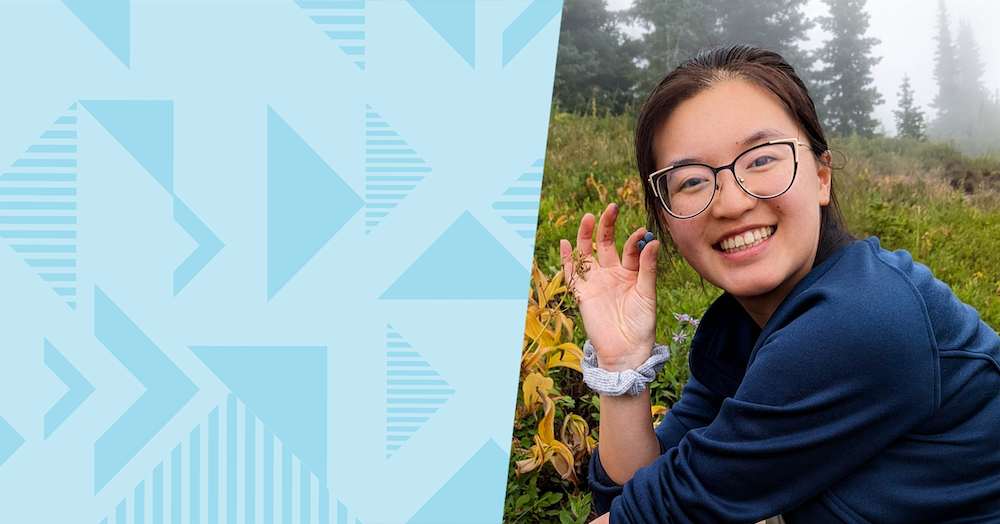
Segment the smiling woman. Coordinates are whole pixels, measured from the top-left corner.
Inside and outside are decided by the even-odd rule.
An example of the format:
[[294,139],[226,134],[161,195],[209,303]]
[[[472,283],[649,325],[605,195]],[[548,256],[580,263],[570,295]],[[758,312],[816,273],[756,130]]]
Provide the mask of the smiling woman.
[[[585,382],[600,394],[600,444],[591,461],[590,482],[601,523],[674,523],[755,522],[769,517],[791,523],[1000,522],[1000,337],[905,251],[884,251],[876,238],[856,240],[848,233],[836,203],[829,151],[806,88],[781,56],[750,46],[715,49],[683,64],[665,78],[648,98],[636,125],[636,154],[649,215],[661,237],[668,234],[678,251],[704,279],[726,291],[706,312],[691,343],[691,377],[680,399],[653,430],[647,382],[663,351],[655,351],[657,240],[648,241],[646,228],[635,230],[619,255],[613,239],[618,207],[611,203],[596,226],[593,215],[585,214],[578,232],[576,257],[569,241],[561,241],[561,255],[589,337],[583,366]],[[590,263],[595,232],[598,262]]]

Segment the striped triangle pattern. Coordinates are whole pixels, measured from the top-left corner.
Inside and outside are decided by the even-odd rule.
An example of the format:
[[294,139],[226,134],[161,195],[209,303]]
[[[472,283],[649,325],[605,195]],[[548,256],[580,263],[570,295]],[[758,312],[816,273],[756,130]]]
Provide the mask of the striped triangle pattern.
[[[273,522],[330,524],[331,520],[330,490],[231,392],[224,405],[217,406],[161,461],[129,490],[102,523],[109,524],[172,522],[199,523],[210,522]],[[347,508],[341,501],[335,500],[333,521],[339,524],[351,522]],[[256,500],[257,486],[261,486],[262,500]],[[318,500],[312,500],[312,489],[317,489]],[[262,464],[257,464],[257,455],[262,456]],[[353,524],[362,524],[355,516]]]
[[25,152],[22,158],[18,158],[6,172],[0,173],[0,238],[6,238],[14,252],[20,253],[27,264],[36,270],[41,278],[50,285],[57,295],[64,298],[69,308],[76,309],[77,195],[77,115],[77,104],[73,103]]
[[387,323],[387,460],[406,443],[405,442],[456,392],[430,365],[391,325]]
[[337,1],[296,0],[296,4],[302,9],[309,13],[310,17],[339,48],[360,70],[365,70],[365,0]]
[[366,103],[366,183],[365,187],[366,217],[366,235],[371,232],[390,211],[420,182],[431,169],[383,118]]
[[498,210],[505,221],[523,238],[527,239],[530,247],[534,249],[541,191],[544,159],[538,159],[506,190],[498,200],[493,203],[493,209]]

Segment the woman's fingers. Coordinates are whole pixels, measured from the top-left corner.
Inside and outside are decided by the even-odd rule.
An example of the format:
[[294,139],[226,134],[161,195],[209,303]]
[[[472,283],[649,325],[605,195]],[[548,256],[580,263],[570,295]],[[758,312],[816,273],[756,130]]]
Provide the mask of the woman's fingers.
[[597,238],[596,242],[599,262],[601,267],[607,268],[619,266],[620,262],[614,238],[615,225],[619,212],[619,207],[615,203],[610,203],[601,215],[599,223],[597,227]]
[[592,247],[595,219],[594,215],[590,213],[586,213],[581,220],[577,238],[576,250],[580,253],[581,257],[588,257],[592,255]]
[[637,245],[638,241],[643,238],[647,231],[644,227],[638,229],[630,235],[624,246],[621,264],[626,269],[633,271],[638,271],[640,266],[639,257],[641,252]]
[[655,300],[656,292],[657,255],[660,245],[660,241],[655,239],[645,245],[638,255],[639,263],[639,272],[636,285],[636,288],[639,294],[648,299]]
[[569,282],[574,275],[575,267],[572,255],[572,245],[567,239],[560,239],[560,256],[562,264],[562,268],[564,277],[564,281]]

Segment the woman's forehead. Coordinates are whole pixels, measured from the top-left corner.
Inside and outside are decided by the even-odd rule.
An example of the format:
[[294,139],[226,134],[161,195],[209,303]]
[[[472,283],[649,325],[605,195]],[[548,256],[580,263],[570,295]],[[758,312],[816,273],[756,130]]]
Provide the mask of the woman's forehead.
[[777,138],[799,137],[799,127],[782,102],[775,96],[762,88],[742,80],[729,80],[712,87],[679,104],[659,128],[654,136],[653,147],[658,169],[690,160],[728,162],[733,158],[719,160],[765,141]]

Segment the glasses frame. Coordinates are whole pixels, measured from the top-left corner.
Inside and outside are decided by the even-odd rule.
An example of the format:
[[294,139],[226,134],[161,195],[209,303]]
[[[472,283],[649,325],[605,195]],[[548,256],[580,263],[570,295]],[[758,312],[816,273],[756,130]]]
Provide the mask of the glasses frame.
[[[704,212],[711,204],[719,188],[718,181],[718,173],[723,170],[729,169],[739,186],[744,192],[753,197],[764,200],[778,197],[787,192],[793,184],[797,174],[799,154],[799,146],[809,148],[808,144],[802,142],[797,138],[782,138],[760,144],[740,153],[730,164],[718,167],[713,167],[706,164],[696,163],[690,163],[671,166],[655,171],[648,176],[648,181],[655,195],[661,206],[667,213],[675,218],[682,219],[692,218]],[[735,173],[735,166],[741,157],[755,150],[763,147],[782,143],[791,144],[793,151],[794,168],[791,182],[783,191],[775,195],[767,196],[756,195],[743,186],[739,178]],[[700,211],[688,216],[679,216],[668,209],[664,199],[659,193],[656,179],[663,176],[672,169],[692,166],[699,166],[707,168],[713,172],[713,195]]]

